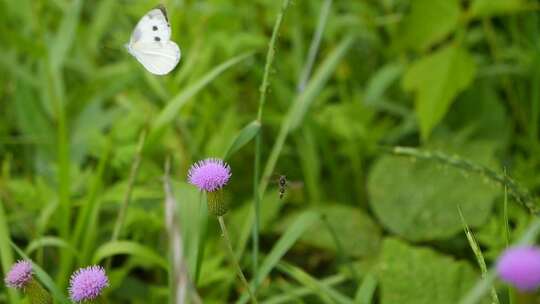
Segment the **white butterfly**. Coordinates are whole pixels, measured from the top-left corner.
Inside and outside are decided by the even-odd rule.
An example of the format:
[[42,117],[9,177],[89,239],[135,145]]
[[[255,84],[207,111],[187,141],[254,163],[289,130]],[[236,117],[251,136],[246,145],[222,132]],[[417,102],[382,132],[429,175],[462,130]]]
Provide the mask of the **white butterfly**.
[[181,52],[177,44],[170,40],[171,34],[171,29],[169,24],[165,7],[160,5],[153,9],[143,16],[136,26],[126,47],[129,53],[135,57],[149,72],[158,75],[163,75],[167,74],[174,69],[179,62],[181,57]]

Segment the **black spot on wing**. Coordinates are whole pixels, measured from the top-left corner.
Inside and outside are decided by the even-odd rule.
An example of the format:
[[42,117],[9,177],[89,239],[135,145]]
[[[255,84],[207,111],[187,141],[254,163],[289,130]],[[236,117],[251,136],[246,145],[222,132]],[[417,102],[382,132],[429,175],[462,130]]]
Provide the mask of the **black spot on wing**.
[[160,37],[156,36],[155,35],[154,39],[157,43],[158,42],[161,40]]
[[158,29],[158,27],[154,25],[152,28],[153,31],[157,31]]

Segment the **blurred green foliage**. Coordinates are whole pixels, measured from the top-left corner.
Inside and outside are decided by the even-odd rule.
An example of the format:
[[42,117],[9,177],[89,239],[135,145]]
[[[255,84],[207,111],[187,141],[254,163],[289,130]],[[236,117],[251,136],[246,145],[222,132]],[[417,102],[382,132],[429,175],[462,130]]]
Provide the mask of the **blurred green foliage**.
[[[185,181],[190,163],[206,157],[226,157],[234,173],[226,192],[233,211],[226,216],[243,269],[250,269],[253,181],[254,135],[262,134],[262,163],[274,174],[285,174],[290,182],[285,199],[280,201],[276,182],[266,173],[261,183],[270,185],[261,202],[261,265],[258,273],[259,295],[262,303],[363,303],[364,299],[378,303],[455,303],[480,276],[472,250],[468,246],[457,210],[459,205],[490,266],[504,246],[503,188],[479,176],[430,162],[387,155],[379,146],[406,145],[456,154],[498,171],[504,171],[536,194],[540,188],[539,124],[540,108],[540,5],[531,0],[333,0],[310,82],[304,92],[297,89],[325,0],[294,0],[288,9],[278,38],[263,121],[255,122],[267,47],[281,2],[273,0],[166,0],[174,40],[181,46],[183,57],[178,67],[167,77],[154,77],[123,49],[136,23],[158,1],[0,0],[0,198],[5,216],[0,216],[0,252],[2,272],[24,252],[41,268],[38,278],[62,292],[74,268],[111,259],[109,303],[165,303],[169,296],[167,255],[169,248],[164,219],[162,178],[165,159],[172,156],[172,172],[189,272],[204,303],[247,301],[228,261],[214,218],[208,218],[202,196]],[[109,242],[114,223],[125,195],[139,136],[143,130],[149,132],[120,241]],[[516,240],[531,219],[526,210],[510,201],[511,241]],[[15,301],[17,295],[1,287],[0,302]],[[507,303],[505,290],[498,285],[502,303]]]

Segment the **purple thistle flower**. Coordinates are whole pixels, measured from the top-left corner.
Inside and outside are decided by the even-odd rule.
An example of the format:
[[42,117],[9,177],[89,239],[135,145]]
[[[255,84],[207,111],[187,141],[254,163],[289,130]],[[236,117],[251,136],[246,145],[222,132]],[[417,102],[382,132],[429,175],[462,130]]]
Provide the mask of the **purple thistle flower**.
[[31,263],[24,260],[20,260],[12,266],[5,278],[5,283],[8,287],[20,289],[24,288],[32,279],[33,272]]
[[229,165],[222,160],[214,158],[209,158],[193,164],[188,173],[188,179],[189,183],[196,186],[202,191],[213,192],[222,188],[227,184],[231,176],[231,170]]
[[518,247],[513,247],[508,249],[500,256],[496,266],[498,275],[500,276],[502,280],[513,285],[517,288],[523,291],[530,291],[536,289],[540,284],[540,248],[532,246],[522,246]]
[[109,286],[108,278],[103,267],[99,266],[90,266],[85,268],[82,268],[73,273],[70,280],[69,294],[72,301],[79,303],[85,301],[93,300],[100,296],[104,288]]

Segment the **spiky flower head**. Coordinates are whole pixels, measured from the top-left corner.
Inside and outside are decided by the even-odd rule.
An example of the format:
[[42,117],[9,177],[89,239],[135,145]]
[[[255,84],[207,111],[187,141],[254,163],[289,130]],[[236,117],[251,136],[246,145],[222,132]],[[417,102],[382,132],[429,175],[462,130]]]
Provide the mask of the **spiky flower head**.
[[109,281],[107,276],[103,267],[99,266],[91,266],[79,269],[71,275],[69,291],[71,300],[77,303],[94,300],[100,296],[104,288],[109,287]]
[[29,284],[32,279],[33,275],[32,265],[29,261],[21,260],[12,266],[5,278],[5,284],[9,287],[19,289],[25,288]]
[[230,166],[220,159],[214,158],[208,158],[192,165],[188,173],[188,179],[189,183],[199,188],[201,191],[212,192],[222,189],[228,182],[231,176],[231,171]]
[[499,258],[497,265],[497,272],[502,280],[513,285],[517,288],[523,291],[530,291],[536,289],[540,284],[540,248],[532,246],[519,246],[507,249]]

